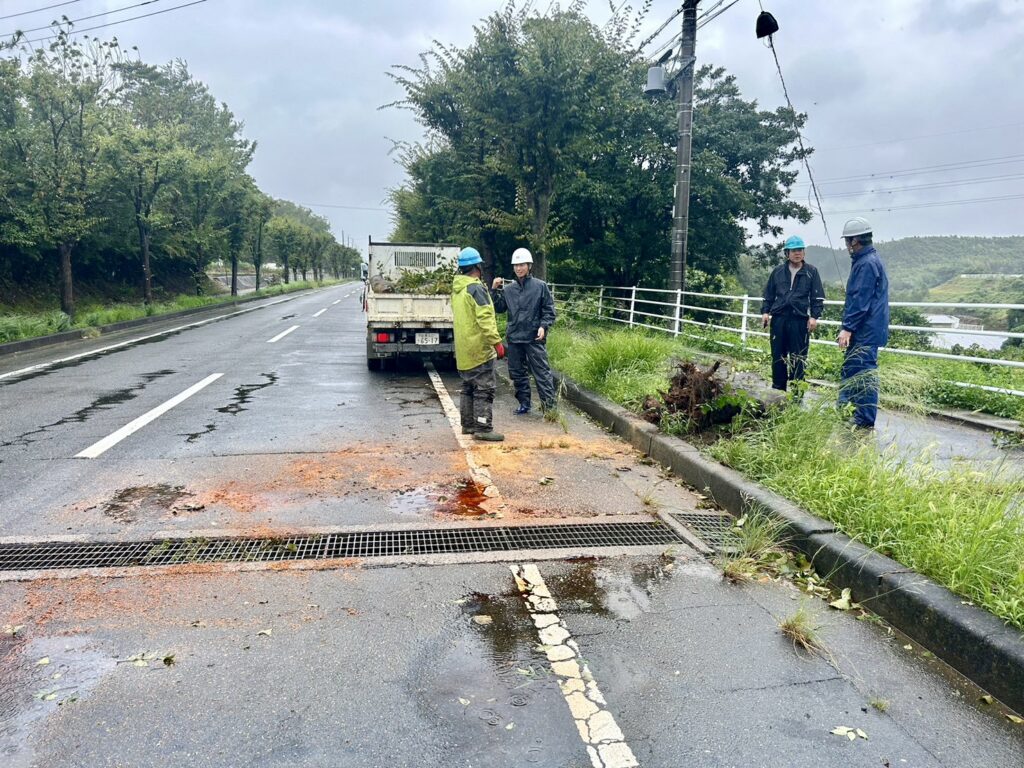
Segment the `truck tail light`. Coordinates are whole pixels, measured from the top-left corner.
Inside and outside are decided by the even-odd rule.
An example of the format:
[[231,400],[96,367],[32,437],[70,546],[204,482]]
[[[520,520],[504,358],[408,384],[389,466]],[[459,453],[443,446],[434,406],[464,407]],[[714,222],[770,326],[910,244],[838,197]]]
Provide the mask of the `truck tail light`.
[[386,343],[391,342],[392,338],[390,334],[382,332],[376,333],[376,341],[379,343]]

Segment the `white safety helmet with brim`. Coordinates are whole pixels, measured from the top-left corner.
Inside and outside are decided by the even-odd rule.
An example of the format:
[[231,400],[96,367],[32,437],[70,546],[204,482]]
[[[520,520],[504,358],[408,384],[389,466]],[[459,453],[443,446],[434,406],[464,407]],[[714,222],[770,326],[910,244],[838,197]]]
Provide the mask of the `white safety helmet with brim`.
[[847,221],[844,226],[843,233],[843,238],[849,238],[872,233],[872,227],[868,221],[861,217],[856,217]]
[[526,264],[533,264],[533,258],[531,252],[525,248],[517,248],[513,253],[511,259],[511,265]]

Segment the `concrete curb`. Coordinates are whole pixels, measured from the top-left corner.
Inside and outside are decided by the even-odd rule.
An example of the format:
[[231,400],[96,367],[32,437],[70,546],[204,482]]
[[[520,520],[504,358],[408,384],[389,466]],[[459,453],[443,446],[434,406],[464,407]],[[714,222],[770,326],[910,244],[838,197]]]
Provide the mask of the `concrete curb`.
[[792,546],[806,553],[818,572],[839,588],[850,588],[853,599],[879,615],[1017,712],[1024,711],[1024,634],[1009,627],[988,612],[970,604],[938,584],[838,532],[833,524],[811,515],[775,493],[747,480],[739,473],[705,457],[694,446],[681,439],[658,433],[657,428],[599,395],[586,390],[559,373],[555,374],[561,393],[576,407],[656,460],[686,482],[710,496],[722,508],[737,517],[757,507],[784,521]]
[[149,316],[92,328],[78,329],[38,337],[0,344],[0,357],[13,354],[82,339],[94,332],[98,332],[100,336],[114,332],[157,323],[162,321],[204,313],[213,313],[224,310],[230,311],[239,305],[260,300],[297,297],[319,289],[308,289],[278,296],[256,296],[241,298],[216,304],[193,308],[165,314]]

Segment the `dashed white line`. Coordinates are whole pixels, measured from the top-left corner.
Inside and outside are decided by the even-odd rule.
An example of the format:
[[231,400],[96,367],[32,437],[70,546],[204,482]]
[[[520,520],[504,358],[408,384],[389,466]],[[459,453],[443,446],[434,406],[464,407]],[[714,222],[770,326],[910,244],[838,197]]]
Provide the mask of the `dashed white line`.
[[636,768],[639,764],[614,718],[586,663],[580,657],[580,650],[557,611],[557,605],[535,564],[510,566],[518,588],[525,598],[542,646],[588,753],[594,768]]
[[447,391],[441,378],[432,364],[428,362],[426,367],[433,386],[458,442],[464,451],[470,470],[471,476],[486,497],[493,498],[499,497],[500,493],[494,484],[489,472],[486,468],[477,463],[470,447],[473,443],[472,437],[461,434],[461,416],[451,397]]
[[77,454],[75,458],[96,458],[107,450],[157,418],[161,415],[190,397],[221,377],[224,373],[216,373],[211,375],[157,407],[144,414],[110,435]]
[[300,327],[299,325],[294,325],[289,328],[275,336],[267,341],[267,343],[275,343]]
[[325,307],[323,308],[312,315],[313,318],[316,318],[323,314],[328,308],[329,307]]
[[20,369],[0,374],[0,379],[17,376],[37,370],[73,361],[85,357],[103,354],[110,351],[181,331],[255,311],[292,300],[296,297],[288,297],[254,307],[249,308],[188,324],[88,351],[46,362],[37,364]]
[[[340,303],[341,299],[339,299],[332,302],[332,306],[337,304]],[[346,297],[353,295],[351,294],[347,294]]]

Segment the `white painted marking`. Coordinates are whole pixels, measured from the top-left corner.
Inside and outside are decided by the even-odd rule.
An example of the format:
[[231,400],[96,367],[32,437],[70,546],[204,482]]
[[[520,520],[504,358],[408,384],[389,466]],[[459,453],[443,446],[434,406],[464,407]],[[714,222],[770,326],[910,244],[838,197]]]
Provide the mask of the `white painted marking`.
[[566,701],[594,768],[636,768],[639,764],[627,743],[592,675],[587,664],[580,658],[580,649],[557,612],[557,606],[536,565],[532,564],[510,566],[518,588],[524,597],[553,672],[558,679],[559,687]]
[[459,444],[463,448],[472,478],[484,495],[490,498],[500,497],[500,493],[494,484],[488,470],[476,462],[471,449],[474,442],[471,435],[463,435],[461,431],[461,418],[460,413],[446,389],[440,376],[432,364],[428,362],[425,365],[432,383]]
[[223,373],[216,373],[211,375],[157,407],[144,414],[110,435],[77,454],[75,458],[96,458],[107,450],[204,388],[224,375]]
[[269,339],[267,343],[274,343],[278,341],[294,331],[300,327],[299,325],[294,325],[270,339]]
[[327,307],[325,307],[312,315],[313,318],[316,318],[323,314],[327,309]]
[[76,360],[81,358],[100,354],[162,336],[168,335],[178,332],[262,309],[292,300],[297,297],[288,297],[254,307],[249,308],[173,328],[89,351],[30,366],[22,369],[0,374],[0,379],[16,376],[33,371]]
[[[339,299],[332,302],[332,306],[337,304],[340,303],[341,299]],[[354,294],[346,294],[346,297],[353,295]]]

